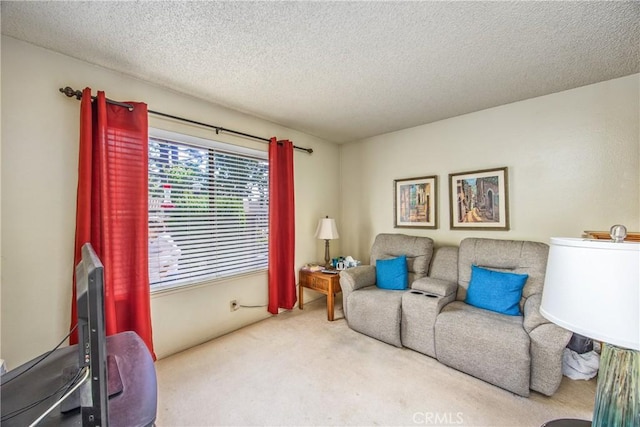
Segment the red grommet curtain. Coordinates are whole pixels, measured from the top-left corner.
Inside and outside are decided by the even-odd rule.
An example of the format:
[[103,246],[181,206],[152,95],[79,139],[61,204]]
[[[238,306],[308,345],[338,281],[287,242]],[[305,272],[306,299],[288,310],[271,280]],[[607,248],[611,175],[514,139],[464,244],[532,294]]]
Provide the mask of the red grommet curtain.
[[[74,266],[80,261],[82,244],[90,242],[104,265],[105,279],[105,320],[107,336],[126,331],[135,331],[146,344],[154,360],[150,310],[150,293],[148,271],[148,116],[146,103],[129,102],[133,107],[132,111],[125,107],[107,103],[104,92],[100,91],[92,103],[90,87],[83,90],[81,105],[80,136]],[[72,328],[77,322],[77,313],[74,275],[71,321]],[[70,341],[73,345],[78,339],[77,334],[72,334]]]
[[268,288],[269,292],[268,311],[277,315],[279,308],[292,309],[297,302],[294,261],[295,251],[295,214],[294,191],[293,156],[293,143],[287,140],[281,141],[271,138],[269,146],[269,251]]

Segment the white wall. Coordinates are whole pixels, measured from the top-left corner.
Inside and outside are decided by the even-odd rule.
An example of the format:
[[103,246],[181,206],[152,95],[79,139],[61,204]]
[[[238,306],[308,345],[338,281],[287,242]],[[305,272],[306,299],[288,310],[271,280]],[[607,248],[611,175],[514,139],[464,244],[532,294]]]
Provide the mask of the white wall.
[[[339,200],[334,195],[339,183],[338,146],[320,139],[117,73],[3,36],[1,72],[2,119],[1,196],[1,298],[2,356],[10,369],[50,349],[66,335],[69,326],[77,177],[79,102],[61,95],[57,89],[68,85],[79,90],[89,85],[94,91],[104,90],[110,99],[146,102],[151,109],[266,137],[290,138],[296,145],[312,148],[314,153],[295,152],[294,159],[296,195],[296,266],[324,257],[322,243],[313,237],[318,219],[325,215],[338,216]],[[267,317],[266,308],[244,309],[230,313],[229,301],[236,298],[240,304],[252,305],[267,304],[266,273],[213,283],[181,291],[152,295],[152,318],[155,348],[159,358]],[[214,132],[151,117],[149,125],[266,150],[266,145],[227,135],[216,136]],[[310,293],[307,298],[319,297],[318,293]]]
[[[584,230],[608,230],[611,225],[618,223],[627,225],[629,231],[640,231],[639,78],[637,74],[630,76],[469,114],[344,145],[340,148],[342,181],[341,236],[343,253],[356,256],[368,263],[370,247],[377,233],[400,233],[433,237],[438,245],[453,244],[468,236],[508,239],[530,239],[548,243],[550,236],[580,236]],[[510,231],[484,231],[450,230],[448,174],[504,166],[509,167]],[[435,230],[393,228],[393,180],[428,175],[439,176],[439,195],[438,200],[439,228]]]

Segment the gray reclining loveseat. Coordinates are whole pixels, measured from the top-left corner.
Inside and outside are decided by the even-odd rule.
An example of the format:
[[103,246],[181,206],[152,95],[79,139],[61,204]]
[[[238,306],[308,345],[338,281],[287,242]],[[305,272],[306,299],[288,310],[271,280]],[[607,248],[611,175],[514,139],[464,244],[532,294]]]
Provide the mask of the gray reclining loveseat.
[[[572,334],[547,320],[539,312],[548,251],[548,245],[536,242],[472,238],[464,239],[458,247],[443,247],[434,249],[433,239],[399,234],[379,234],[372,247],[370,264],[351,268],[341,272],[340,282],[343,294],[343,310],[349,326],[357,331],[398,347],[407,347],[435,358],[444,364],[522,396],[528,396],[531,389],[547,395],[555,393],[562,379],[562,353]],[[508,315],[473,306],[465,302],[473,265],[492,271],[528,274],[519,305],[520,315]],[[376,261],[403,256],[407,256],[408,286],[406,290],[380,289],[376,284]]]

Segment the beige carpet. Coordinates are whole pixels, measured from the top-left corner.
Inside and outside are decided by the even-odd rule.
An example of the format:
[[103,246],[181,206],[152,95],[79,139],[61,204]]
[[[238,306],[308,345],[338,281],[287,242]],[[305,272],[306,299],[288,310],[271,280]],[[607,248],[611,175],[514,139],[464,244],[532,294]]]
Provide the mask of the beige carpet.
[[389,425],[538,426],[551,419],[571,417],[591,419],[595,390],[595,381],[573,381],[565,377],[558,392],[551,399],[533,391],[529,398],[523,398],[447,367],[433,359],[408,349],[399,349],[350,330],[342,316],[340,306],[336,307],[336,322],[326,321],[325,298],[307,304],[304,309],[284,313],[157,362],[159,393],[157,426],[166,426],[278,425],[297,426],[342,425]]

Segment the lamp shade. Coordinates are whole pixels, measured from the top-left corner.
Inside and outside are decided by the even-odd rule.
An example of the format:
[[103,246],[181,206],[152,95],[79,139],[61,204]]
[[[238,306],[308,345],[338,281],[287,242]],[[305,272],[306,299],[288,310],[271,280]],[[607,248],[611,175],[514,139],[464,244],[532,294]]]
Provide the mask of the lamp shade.
[[616,243],[609,241],[568,238],[551,238],[551,242],[540,311],[542,315],[551,321],[569,330],[596,340],[633,350],[640,350],[640,244],[628,242]]
[[315,235],[316,238],[321,239],[330,240],[340,238],[336,226],[335,219],[326,217],[321,219],[318,224]]

